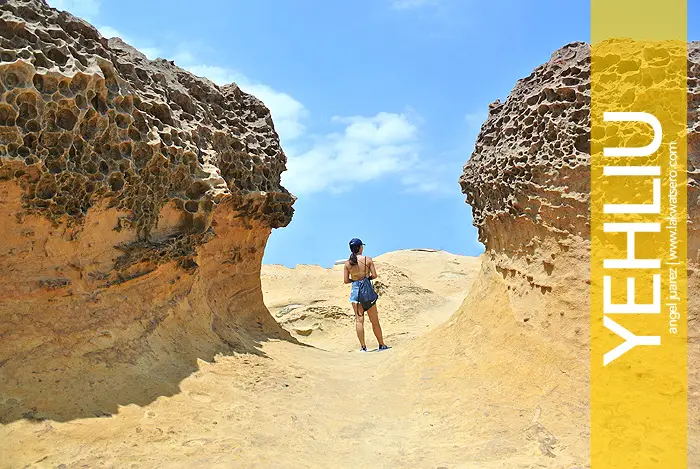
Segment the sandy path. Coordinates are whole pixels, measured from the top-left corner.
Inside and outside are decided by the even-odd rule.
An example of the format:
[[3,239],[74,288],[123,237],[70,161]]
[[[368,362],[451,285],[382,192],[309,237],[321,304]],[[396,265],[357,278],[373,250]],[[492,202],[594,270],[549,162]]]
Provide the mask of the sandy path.
[[[433,379],[429,369],[412,371],[406,363],[415,340],[449,317],[463,299],[478,262],[465,258],[460,275],[441,276],[425,268],[416,272],[403,268],[414,283],[403,284],[403,274],[385,277],[386,289],[428,288],[442,299],[429,307],[425,305],[410,313],[391,303],[391,294],[385,295],[383,320],[386,336],[393,349],[386,352],[358,353],[352,323],[340,319],[336,329],[318,330],[305,339],[318,347],[302,346],[282,341],[263,342],[260,355],[217,356],[213,363],[199,361],[199,370],[180,382],[180,392],[172,397],[162,397],[145,406],[127,405],[110,417],[72,420],[66,423],[18,421],[0,428],[0,441],[4,441],[1,467],[235,467],[270,468],[331,467],[415,468],[428,467],[536,467],[526,463],[504,466],[502,461],[469,463],[460,455],[473,452],[466,460],[480,459],[477,453],[492,440],[478,441],[476,453],[464,445],[471,440],[452,424],[446,425],[443,411],[420,405],[422,388]],[[326,301],[346,302],[342,286],[337,297],[326,292],[322,295]],[[335,287],[336,270],[329,275],[327,284],[316,285],[317,291]],[[299,292],[284,291],[284,282],[275,277],[284,302]],[[403,260],[389,257],[395,264],[417,262],[423,254],[413,254]],[[369,348],[376,346],[367,320],[366,328]],[[447,394],[444,408],[448,409],[457,396]],[[290,275],[304,275],[304,269],[286,271]],[[445,258],[454,268],[457,260]]]
[[103,418],[81,419],[65,423],[19,421],[3,427],[0,433],[4,449],[2,467],[103,467],[355,467],[359,464],[371,467],[433,467],[434,454],[421,454],[430,441],[431,419],[420,410],[407,408],[401,376],[383,374],[396,349],[406,345],[395,344],[392,351],[366,353],[322,350],[276,341],[263,344],[264,357],[246,355],[217,357],[215,364],[199,361],[200,370],[180,383],[181,392],[173,397],[159,399],[143,408],[133,405],[122,407],[117,415]]

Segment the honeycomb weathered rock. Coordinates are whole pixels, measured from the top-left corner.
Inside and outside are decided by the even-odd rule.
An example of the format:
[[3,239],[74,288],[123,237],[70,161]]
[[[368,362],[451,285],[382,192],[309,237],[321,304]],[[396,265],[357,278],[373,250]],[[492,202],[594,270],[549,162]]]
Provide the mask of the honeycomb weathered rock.
[[94,203],[103,201],[130,212],[129,223],[135,227],[140,239],[147,239],[155,226],[159,211],[170,200],[189,215],[192,230],[206,231],[213,206],[225,196],[233,195],[241,206],[246,196],[262,194],[275,209],[249,215],[265,218],[272,227],[284,226],[290,221],[292,197],[280,186],[280,175],[286,163],[268,110],[259,100],[242,92],[234,83],[220,88],[206,80],[195,76],[162,59],[151,61],[119,39],[105,40],[93,27],[68,13],[55,11],[38,1],[13,1],[3,6],[0,22],[0,81],[3,86],[0,107],[0,153],[3,157],[0,179],[16,179],[24,186],[27,207],[55,218],[65,214],[80,219]]
[[220,87],[161,59],[152,61],[119,39],[105,39],[87,22],[49,7],[43,0],[12,0],[0,3],[0,278],[0,421],[26,416],[66,418],[113,412],[118,404],[140,402],[175,391],[177,381],[194,369],[197,358],[211,359],[216,352],[233,346],[252,350],[257,338],[284,334],[263,305],[259,274],[265,244],[272,228],[286,226],[292,218],[294,197],[279,183],[286,161],[268,109],[258,99],[241,91],[235,84]]
[[533,238],[577,236],[588,238],[589,162],[590,113],[589,47],[582,43],[574,43],[567,46],[554,53],[550,61],[539,67],[529,76],[519,81],[505,102],[496,101],[489,106],[489,114],[477,139],[475,151],[465,167],[460,183],[473,212],[475,225],[479,231],[479,237],[488,250],[505,251],[514,254],[530,244]]
[[[475,151],[465,166],[460,183],[467,202],[472,206],[474,222],[479,231],[479,237],[489,251],[508,253],[511,257],[532,252],[533,242],[549,238],[561,240],[570,236],[589,239],[590,154],[590,47],[584,43],[572,43],[555,52],[549,61],[518,82],[505,102],[496,101],[489,106],[489,114],[476,141]],[[700,244],[700,86],[700,42],[689,43],[688,80],[688,164],[689,180],[688,203],[691,220],[689,228],[689,257],[697,261]],[[623,62],[611,67],[625,67]]]
[[[476,147],[460,179],[462,190],[472,208],[474,223],[486,248],[484,272],[499,272],[506,290],[508,319],[524,326],[543,347],[543,355],[559,347],[571,352],[579,369],[586,370],[589,358],[590,248],[590,47],[584,43],[572,43],[555,52],[549,61],[518,82],[504,103],[496,102],[490,105],[489,114],[476,141]],[[697,399],[700,381],[700,330],[697,326],[700,315],[700,278],[698,274],[700,247],[700,42],[688,44],[688,308],[689,460],[698,460],[700,449],[696,435],[700,434],[700,405]],[[609,68],[611,73],[626,73],[632,70],[630,61],[624,60],[624,50],[612,51]],[[587,376],[576,392],[587,397]],[[479,311],[479,315],[490,315],[491,311]],[[656,81],[663,88],[663,80]]]

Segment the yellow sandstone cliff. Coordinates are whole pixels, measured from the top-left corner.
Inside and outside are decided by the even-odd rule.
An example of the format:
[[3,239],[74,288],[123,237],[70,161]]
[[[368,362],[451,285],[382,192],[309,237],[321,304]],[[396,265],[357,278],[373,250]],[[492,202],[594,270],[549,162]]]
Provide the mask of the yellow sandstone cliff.
[[21,418],[51,418],[60,420],[113,412],[118,404],[145,403],[158,396],[176,393],[178,381],[193,371],[197,358],[209,359],[218,351],[230,349],[254,350],[256,342],[269,336],[287,336],[264,308],[260,286],[261,261],[270,229],[287,225],[292,218],[294,197],[279,184],[286,162],[268,108],[233,84],[221,87],[195,76],[162,59],[152,61],[118,39],[107,40],[85,21],[51,8],[39,0],[5,2],[0,9],[0,278],[0,421],[6,422]]

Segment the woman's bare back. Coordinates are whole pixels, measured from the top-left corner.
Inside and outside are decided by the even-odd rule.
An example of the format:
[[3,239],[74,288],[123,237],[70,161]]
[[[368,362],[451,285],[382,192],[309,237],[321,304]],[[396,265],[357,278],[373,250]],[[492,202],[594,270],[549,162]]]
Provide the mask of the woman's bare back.
[[345,262],[349,272],[351,280],[359,280],[363,278],[367,273],[368,276],[370,271],[369,266],[372,262],[371,258],[362,255],[358,255],[357,258],[358,261],[356,265],[351,265],[349,260]]

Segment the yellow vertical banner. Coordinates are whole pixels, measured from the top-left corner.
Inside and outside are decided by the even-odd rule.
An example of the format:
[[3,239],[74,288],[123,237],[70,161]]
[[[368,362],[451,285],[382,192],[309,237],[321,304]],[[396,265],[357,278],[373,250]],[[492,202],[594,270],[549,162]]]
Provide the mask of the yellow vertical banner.
[[687,256],[686,233],[687,211],[686,187],[687,79],[687,5],[685,0],[591,0],[591,274],[591,469],[631,469],[642,468],[679,469],[687,467]]

